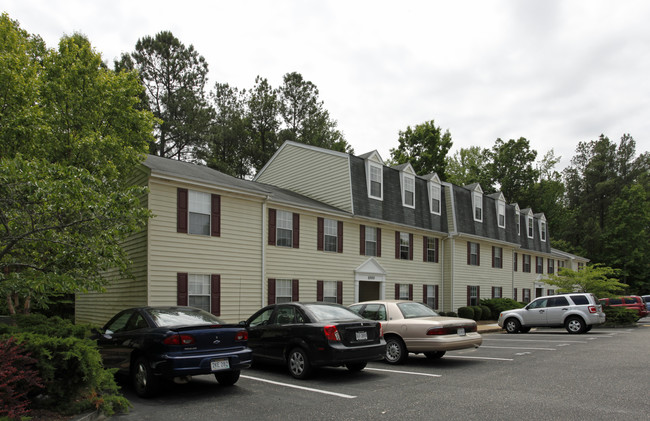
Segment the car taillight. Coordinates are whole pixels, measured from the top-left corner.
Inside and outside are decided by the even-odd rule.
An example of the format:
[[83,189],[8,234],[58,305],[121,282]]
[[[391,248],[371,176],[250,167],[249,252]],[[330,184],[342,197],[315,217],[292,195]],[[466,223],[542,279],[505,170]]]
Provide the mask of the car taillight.
[[596,313],[597,311],[597,310],[596,306],[588,306],[588,309],[589,313]]
[[341,340],[337,327],[333,325],[328,325],[323,328],[325,335],[326,339],[330,340],[331,341],[339,341]]
[[379,323],[380,333],[379,337],[380,339],[383,338],[384,334],[383,333],[383,327],[382,323]]
[[163,339],[163,343],[167,345],[191,345],[195,343],[195,340],[193,336],[185,334],[175,334]]
[[437,328],[431,328],[427,331],[427,335],[444,335],[449,334],[449,330],[446,328],[439,327]]
[[235,341],[247,341],[248,339],[248,332],[244,330],[237,332],[235,336]]
[[427,331],[426,335],[441,335],[458,334],[458,330],[463,329],[467,332],[477,332],[477,325],[466,325],[468,326],[463,326],[441,327],[431,328]]

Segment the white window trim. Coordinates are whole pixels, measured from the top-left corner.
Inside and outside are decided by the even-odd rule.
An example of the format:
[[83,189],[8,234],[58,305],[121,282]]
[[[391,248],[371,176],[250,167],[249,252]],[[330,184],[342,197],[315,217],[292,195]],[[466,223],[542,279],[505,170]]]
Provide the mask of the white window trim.
[[[293,301],[293,283],[291,279],[276,279],[275,303],[279,304]],[[288,285],[288,289],[289,295],[284,295],[280,294],[281,291],[287,289],[286,285]],[[284,299],[288,298],[288,301],[282,300],[284,301],[278,301],[278,298],[284,298]]]
[[[482,193],[478,192],[473,192],[473,197],[472,201],[473,209],[473,215],[474,221],[479,222],[483,222],[483,197]],[[479,220],[476,217],[476,208],[480,208],[481,212],[481,216]]]
[[[506,228],[506,209],[505,202],[501,200],[497,200],[496,202],[497,218],[497,223],[500,228]],[[503,224],[500,223],[500,217],[502,214],[503,218]],[[501,209],[504,211],[501,213]]]
[[[383,165],[371,161],[367,161],[366,170],[367,168],[367,187],[368,197],[378,200],[383,200]],[[373,167],[379,170],[380,180],[380,196],[375,196],[371,194],[371,175]]]
[[[338,221],[325,218],[323,224],[324,225],[323,230],[323,250],[329,252],[337,252],[338,248]],[[328,237],[334,237],[334,250],[327,250],[328,241]],[[331,233],[333,230],[333,234]]]
[[[364,238],[365,246],[365,255],[368,256],[377,256],[377,228],[375,227],[369,226],[365,226],[365,234]],[[368,254],[368,243],[370,243],[374,244],[375,253],[373,254]],[[369,239],[370,235],[368,234],[371,233],[374,238],[375,239]]]
[[546,223],[544,220],[540,220],[539,225],[540,234],[540,238],[542,242],[546,242]]
[[[276,215],[276,246],[287,247],[293,247],[293,233],[294,229],[293,224],[293,213],[288,211],[281,210],[277,210]],[[282,245],[278,244],[278,240],[280,237],[280,230],[290,231],[289,240],[290,244],[286,245]],[[287,225],[291,225],[290,229],[287,227],[281,226],[281,221],[287,222]],[[288,216],[288,219],[281,218],[282,215]]]
[[527,216],[527,220],[526,218],[527,224],[527,232],[528,238],[534,238],[534,228],[533,226],[534,222],[534,218],[531,216]]
[[516,213],[516,219],[517,235],[520,236],[521,225],[520,220],[521,215],[520,211],[517,210]]
[[[437,215],[441,215],[441,204],[442,188],[441,184],[434,182],[430,182],[429,185],[430,185],[429,189],[430,197],[429,204],[430,202],[430,212]],[[433,209],[433,199],[438,199],[438,209],[437,211]]]
[[[210,236],[211,230],[211,216],[212,210],[211,195],[208,193],[192,190],[188,190],[188,207],[187,218],[188,234],[195,235]],[[192,232],[191,215],[193,214],[207,216],[208,220],[207,233]]]
[[[211,313],[211,276],[208,274],[191,274],[191,272],[188,276],[188,305],[189,305],[201,308]],[[191,302],[191,297],[207,297],[208,301],[207,309],[196,304]],[[202,292],[193,291],[194,287],[198,285],[201,288]]]
[[409,284],[406,284],[403,283],[399,284],[399,299],[402,300],[409,300],[410,294],[409,295],[410,288]]
[[[404,207],[415,208],[416,198],[416,189],[415,176],[402,172],[401,182],[402,192],[402,203]],[[413,204],[411,205],[406,203],[406,182],[407,180],[411,181],[413,189],[412,191],[413,195]]]
[[338,298],[337,293],[337,281],[323,281],[323,301],[326,302],[337,303]]

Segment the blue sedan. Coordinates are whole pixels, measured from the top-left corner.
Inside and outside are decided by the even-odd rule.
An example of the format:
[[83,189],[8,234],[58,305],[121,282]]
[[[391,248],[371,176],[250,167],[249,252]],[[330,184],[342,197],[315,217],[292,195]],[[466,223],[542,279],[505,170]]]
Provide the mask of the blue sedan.
[[196,308],[195,307],[141,307],[124,310],[113,317],[95,337],[105,366],[109,368],[117,368],[119,372],[130,376],[135,392],[142,397],[151,397],[157,393],[163,380],[189,381],[192,375],[213,374],[219,383],[227,386],[232,385],[238,381],[241,369],[249,367],[252,361],[252,352],[247,346],[248,334],[244,327],[236,325],[229,325],[210,313]]

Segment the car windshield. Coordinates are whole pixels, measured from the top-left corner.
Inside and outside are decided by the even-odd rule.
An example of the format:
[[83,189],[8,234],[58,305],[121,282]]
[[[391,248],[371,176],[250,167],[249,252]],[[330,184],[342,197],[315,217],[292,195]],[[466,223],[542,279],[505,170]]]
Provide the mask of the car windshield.
[[425,317],[440,316],[430,308],[420,303],[414,302],[406,302],[404,303],[398,303],[397,305],[403,315],[404,319],[412,318]]
[[194,308],[176,308],[164,309],[154,308],[147,311],[157,326],[162,327],[166,326],[187,325],[223,324],[225,323],[215,316],[203,310]]
[[315,318],[315,321],[346,320],[359,320],[363,319],[361,316],[342,306],[322,304],[305,304],[305,308],[309,310]]

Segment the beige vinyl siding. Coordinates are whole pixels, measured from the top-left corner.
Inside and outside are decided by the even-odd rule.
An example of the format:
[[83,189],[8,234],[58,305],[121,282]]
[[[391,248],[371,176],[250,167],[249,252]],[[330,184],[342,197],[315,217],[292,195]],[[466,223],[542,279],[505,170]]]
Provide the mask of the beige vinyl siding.
[[[514,288],[517,288],[517,301],[523,301],[522,289],[526,288],[531,290],[531,302],[536,296],[536,291],[535,282],[543,282],[543,295],[546,295],[547,289],[557,289],[557,287],[544,282],[546,280],[548,275],[547,271],[548,257],[547,255],[542,255],[529,251],[520,249],[518,252],[518,268],[517,272],[514,272]],[[531,256],[531,272],[523,272],[522,267],[523,257],[524,253]],[[536,273],[536,257],[543,257],[543,274]]]
[[[123,247],[132,263],[130,270],[133,278],[121,279],[117,270],[110,270],[104,276],[111,281],[106,285],[106,292],[77,293],[75,300],[75,319],[77,323],[92,323],[101,326],[119,311],[129,307],[146,305],[146,292],[147,260],[147,233],[146,229],[130,237],[124,244]],[[133,184],[146,185],[147,181],[147,174],[142,172]],[[140,200],[142,206],[148,206],[148,196],[144,195]]]
[[288,189],[343,210],[352,212],[352,202],[349,169],[349,162],[346,156],[324,152],[292,144],[286,144],[274,159],[273,164],[268,166],[260,175],[257,181]]
[[438,302],[442,311],[452,311],[452,301],[453,289],[455,284],[454,279],[454,274],[453,257],[456,255],[455,244],[458,241],[454,238],[439,241],[443,252],[439,256],[444,256],[444,260],[440,260],[443,266],[443,272],[444,276],[443,283],[443,287],[440,292],[442,300]]
[[229,193],[221,195],[221,237],[216,237],[176,233],[176,201],[178,187],[219,195],[221,191],[152,180],[150,207],[156,216],[150,225],[149,280],[148,305],[177,305],[177,273],[182,272],[193,274],[217,274],[221,276],[221,318],[228,322],[235,323],[246,318],[258,309],[261,302],[262,226],[262,205],[261,201],[236,196]]
[[[359,255],[360,223],[354,220],[331,217],[326,218],[343,221],[343,253],[328,252],[317,250],[317,219],[319,215],[302,211],[300,215],[300,249],[272,246],[267,247],[266,279],[299,279],[299,300],[304,301],[313,301],[317,299],[317,280],[343,281],[343,305],[353,304],[355,294],[355,269],[368,260],[369,256]],[[382,257],[373,257],[387,272],[385,286],[385,297],[390,299],[394,298],[395,283],[413,283],[413,301],[422,302],[422,284],[441,285],[442,263],[428,263],[422,261],[422,235],[414,231],[414,259],[409,261],[395,259],[394,240],[396,230],[380,224],[382,231]],[[297,210],[269,205],[274,208],[294,212]]]

